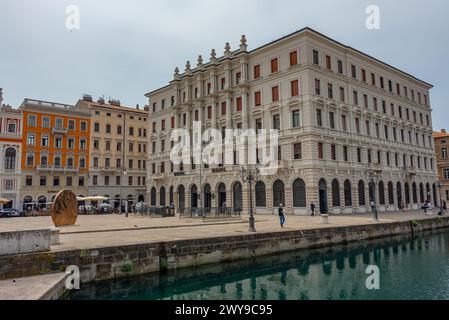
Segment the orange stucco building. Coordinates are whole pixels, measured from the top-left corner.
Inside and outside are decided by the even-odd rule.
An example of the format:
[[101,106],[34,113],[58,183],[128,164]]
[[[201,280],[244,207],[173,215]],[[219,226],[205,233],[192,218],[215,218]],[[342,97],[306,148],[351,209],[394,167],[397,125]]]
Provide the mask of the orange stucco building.
[[90,113],[88,109],[62,104],[37,100],[25,99],[20,107],[23,117],[23,138],[22,142],[23,148],[21,164],[22,171],[21,196],[24,208],[33,203],[43,208],[45,203],[51,202],[55,195],[62,189],[70,189],[80,196],[87,195],[88,190],[90,127]]

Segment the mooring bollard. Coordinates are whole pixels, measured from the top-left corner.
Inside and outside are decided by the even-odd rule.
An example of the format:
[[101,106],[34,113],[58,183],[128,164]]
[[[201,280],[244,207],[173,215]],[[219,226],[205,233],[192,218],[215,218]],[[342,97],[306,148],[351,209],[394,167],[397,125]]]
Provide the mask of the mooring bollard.
[[321,224],[329,224],[329,215],[327,214],[322,214],[321,217]]

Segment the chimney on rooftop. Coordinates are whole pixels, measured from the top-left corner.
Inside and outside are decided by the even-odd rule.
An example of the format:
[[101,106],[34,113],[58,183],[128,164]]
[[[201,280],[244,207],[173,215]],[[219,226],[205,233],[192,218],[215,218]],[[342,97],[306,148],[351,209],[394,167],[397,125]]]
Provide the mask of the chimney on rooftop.
[[446,129],[442,129],[441,132],[442,133],[446,134],[446,132],[447,134]]
[[136,104],[136,109],[139,110],[140,110],[139,104]]
[[103,97],[99,97],[101,98],[98,98],[98,103],[101,104],[105,104],[105,101]]
[[3,88],[0,88],[0,108],[2,106],[3,102]]

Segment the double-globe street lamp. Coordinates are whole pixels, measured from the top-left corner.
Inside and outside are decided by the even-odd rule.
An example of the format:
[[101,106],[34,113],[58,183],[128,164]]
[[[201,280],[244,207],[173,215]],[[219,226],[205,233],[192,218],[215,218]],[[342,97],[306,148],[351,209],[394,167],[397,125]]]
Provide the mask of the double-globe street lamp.
[[249,202],[250,200],[249,209],[249,232],[256,232],[253,206],[253,202],[252,183],[254,182],[258,183],[260,176],[260,170],[256,166],[254,174],[250,169],[249,171],[242,167],[241,171],[240,171],[243,183],[249,183]]

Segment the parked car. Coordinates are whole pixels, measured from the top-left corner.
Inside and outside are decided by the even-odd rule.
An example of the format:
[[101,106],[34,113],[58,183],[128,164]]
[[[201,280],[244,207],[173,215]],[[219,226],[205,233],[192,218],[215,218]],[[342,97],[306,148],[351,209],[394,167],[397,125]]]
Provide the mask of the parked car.
[[5,217],[3,218],[12,217],[20,217],[21,215],[21,214],[17,209],[7,208],[2,208],[4,209],[0,209],[0,217]]

